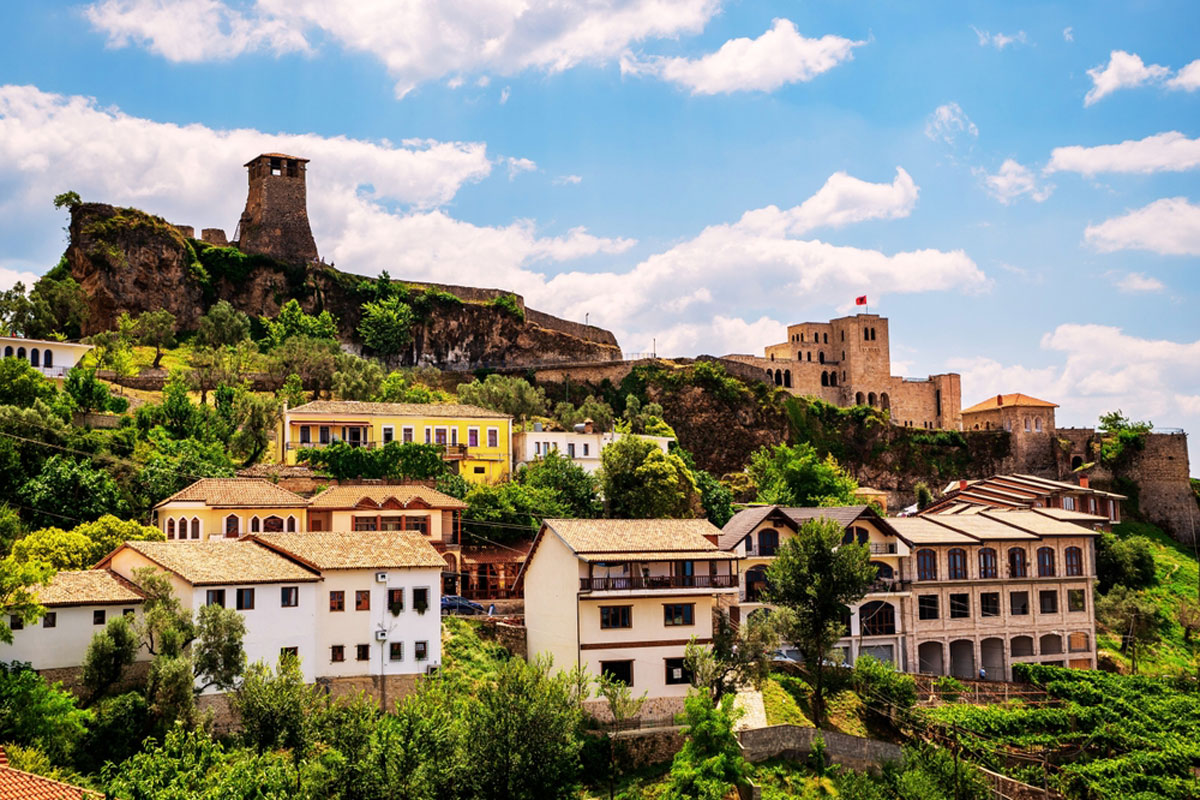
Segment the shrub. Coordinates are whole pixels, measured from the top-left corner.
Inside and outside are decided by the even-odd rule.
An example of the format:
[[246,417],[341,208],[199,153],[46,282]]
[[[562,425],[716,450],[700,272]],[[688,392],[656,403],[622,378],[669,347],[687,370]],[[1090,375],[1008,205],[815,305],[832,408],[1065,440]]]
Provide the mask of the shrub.
[[515,295],[511,294],[502,294],[492,299],[490,303],[491,306],[507,313],[519,321],[524,322],[526,317],[525,312]]

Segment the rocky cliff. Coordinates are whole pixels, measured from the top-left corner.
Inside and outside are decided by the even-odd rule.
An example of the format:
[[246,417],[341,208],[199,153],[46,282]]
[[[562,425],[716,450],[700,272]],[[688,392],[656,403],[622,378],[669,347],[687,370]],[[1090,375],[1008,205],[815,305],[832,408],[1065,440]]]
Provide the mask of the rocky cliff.
[[[294,297],[310,314],[326,309],[339,318],[342,339],[354,347],[364,294],[364,279],[318,263],[295,265],[198,241],[163,219],[138,210],[86,202],[71,208],[70,240],[65,257],[70,273],[87,292],[90,314],[84,328],[84,335],[114,328],[120,314],[165,308],[175,315],[181,330],[193,330],[208,307],[222,298],[253,317],[275,315],[283,304]],[[589,362],[621,359],[616,339],[609,331],[564,320],[524,307],[522,298],[494,289],[408,284],[420,303],[412,348],[400,361],[406,364],[429,364],[452,370],[487,366],[519,366],[556,361]],[[510,297],[512,302],[494,303],[500,296]]]

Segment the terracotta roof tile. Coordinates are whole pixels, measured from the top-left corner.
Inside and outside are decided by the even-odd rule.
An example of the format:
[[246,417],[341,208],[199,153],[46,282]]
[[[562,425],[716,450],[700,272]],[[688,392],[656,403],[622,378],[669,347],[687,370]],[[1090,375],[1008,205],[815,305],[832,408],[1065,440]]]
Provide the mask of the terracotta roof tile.
[[716,536],[720,531],[706,519],[640,519],[636,520],[616,519],[546,519],[543,523],[562,538],[576,554],[672,552],[718,554],[718,548],[705,536]]
[[731,518],[722,529],[719,542],[722,550],[729,550],[736,546],[744,537],[760,525],[773,510],[777,510],[786,516],[797,527],[813,519],[820,518],[832,519],[840,524],[843,528],[847,527],[860,517],[867,509],[867,505],[859,505],[835,507],[785,507],[772,505],[752,507],[740,511]]
[[287,554],[319,570],[358,569],[419,568],[444,567],[446,563],[422,534],[411,531],[397,531],[369,532],[352,532],[280,533],[250,535],[249,540],[259,542],[267,548]]
[[889,522],[902,538],[915,545],[930,544],[977,544],[979,540],[966,534],[945,527],[932,522],[929,517],[890,518]]
[[997,408],[1014,406],[1031,407],[1058,408],[1057,404],[1019,393],[997,395],[963,410],[962,414],[974,413],[993,410]]
[[102,798],[104,794],[4,766],[0,766],[0,800],[89,800]]
[[[130,541],[121,546],[140,553],[163,568],[176,574],[194,586],[205,585],[316,581],[319,577],[311,571],[253,542],[244,539],[232,541]],[[99,566],[107,566],[115,553],[107,557]]]
[[476,406],[461,404],[425,404],[379,403],[352,401],[313,401],[289,410],[289,413],[362,415],[375,416],[412,417],[511,419],[509,415]]
[[434,509],[463,509],[468,506],[465,502],[431,488],[418,485],[343,485],[331,487],[311,498],[309,504],[311,508],[348,509],[357,507],[364,498],[377,506],[381,506],[391,498],[401,505],[406,507],[412,499],[418,499]]
[[267,480],[259,478],[204,478],[195,482],[157,504],[156,509],[176,501],[202,502],[211,507],[227,507],[282,508],[304,507],[308,504],[306,499]]
[[108,569],[93,569],[89,570],[65,571],[57,572],[49,584],[36,590],[39,603],[46,606],[56,607],[61,606],[141,603],[145,597],[144,593],[123,577]]

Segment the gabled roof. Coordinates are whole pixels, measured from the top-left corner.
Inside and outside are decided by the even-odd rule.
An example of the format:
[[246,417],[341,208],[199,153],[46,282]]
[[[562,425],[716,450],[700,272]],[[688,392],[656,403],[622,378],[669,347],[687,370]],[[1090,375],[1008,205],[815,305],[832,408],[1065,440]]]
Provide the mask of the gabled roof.
[[292,533],[252,534],[248,539],[316,570],[418,568],[443,568],[447,564],[422,534],[414,531],[358,531],[354,532]]
[[402,508],[408,507],[418,500],[416,507],[427,507],[437,509],[463,509],[468,506],[465,502],[431,488],[418,485],[342,485],[329,488],[309,499],[309,507],[315,509],[350,509],[362,507],[364,501],[377,508],[385,507],[390,501]]
[[727,557],[706,537],[719,535],[719,530],[706,519],[546,519],[543,523],[543,534],[546,529],[552,530],[577,555],[617,555],[647,553],[669,553],[706,554],[698,557],[722,558]]
[[202,502],[209,507],[229,508],[238,507],[261,508],[300,508],[308,505],[306,499],[267,480],[259,478],[202,478],[160,502],[155,509],[176,501]]
[[98,568],[109,568],[114,557],[125,549],[134,550],[163,569],[175,574],[193,586],[315,581],[319,578],[314,572],[252,541],[243,539],[231,541],[214,540],[206,541],[130,541],[123,544],[99,563]]
[[906,541],[913,545],[942,544],[975,544],[979,541],[972,536],[932,522],[930,517],[904,517],[889,520],[893,527]]
[[377,403],[354,401],[326,401],[322,400],[307,403],[289,410],[287,414],[333,414],[400,417],[449,418],[512,419],[509,415],[476,406],[463,404],[429,404]]
[[785,507],[772,505],[747,508],[737,513],[722,529],[719,545],[722,550],[732,550],[742,539],[770,517],[783,520],[794,530],[812,519],[823,518],[833,520],[845,528],[865,515],[871,516],[873,522],[882,523],[886,533],[888,522],[880,517],[866,505],[860,505],[833,507]]
[[132,604],[144,602],[145,594],[130,582],[116,573],[106,569],[58,571],[47,586],[36,588],[35,592],[39,603],[49,607],[58,607],[84,605]]
[[1056,536],[1080,536],[1097,535],[1097,532],[1071,521],[1057,518],[1040,513],[1040,509],[1003,510],[995,509],[982,513],[976,518],[988,518],[1027,532],[1035,537]]
[[1048,479],[1026,474],[1000,474],[981,480],[968,481],[966,488],[960,488],[960,482],[952,482],[944,489],[945,493],[927,508],[920,511],[919,515],[942,514],[948,508],[954,508],[962,502],[994,507],[1030,508],[1036,498],[1067,492],[1119,500],[1127,499],[1122,495],[1067,482]]
[[1019,393],[1000,394],[962,410],[962,414],[974,413],[988,411],[1003,407],[1028,407],[1057,408],[1058,404],[1043,400]]
[[86,789],[19,770],[0,763],[0,800],[99,800],[103,797],[102,793]]
[[1036,539],[1034,535],[991,516],[986,513],[970,515],[930,515],[922,518],[981,541],[1025,540]]

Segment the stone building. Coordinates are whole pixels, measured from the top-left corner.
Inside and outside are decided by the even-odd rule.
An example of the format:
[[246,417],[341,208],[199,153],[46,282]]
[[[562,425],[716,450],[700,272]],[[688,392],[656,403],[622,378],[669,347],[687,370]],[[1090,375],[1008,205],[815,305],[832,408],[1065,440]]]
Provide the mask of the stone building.
[[929,429],[961,429],[961,411],[960,375],[953,373],[934,375],[919,379],[898,377],[891,374],[888,319],[872,314],[860,314],[834,319],[828,322],[809,322],[787,326],[787,342],[766,346],[763,357],[737,354],[725,358],[753,365],[765,371],[772,383],[796,395],[813,396],[842,407],[865,405],[888,411],[894,424]]
[[[244,252],[262,254],[284,261],[304,263],[317,260],[318,253],[308,220],[306,205],[306,159],[279,153],[266,153],[247,162],[249,187],[246,205],[239,222],[235,245]],[[218,241],[215,232],[210,232],[206,241]]]
[[998,394],[994,397],[962,410],[963,430],[985,430],[1002,429],[1011,433],[1052,433],[1055,429],[1054,411],[1059,405],[1019,393],[1009,394]]

